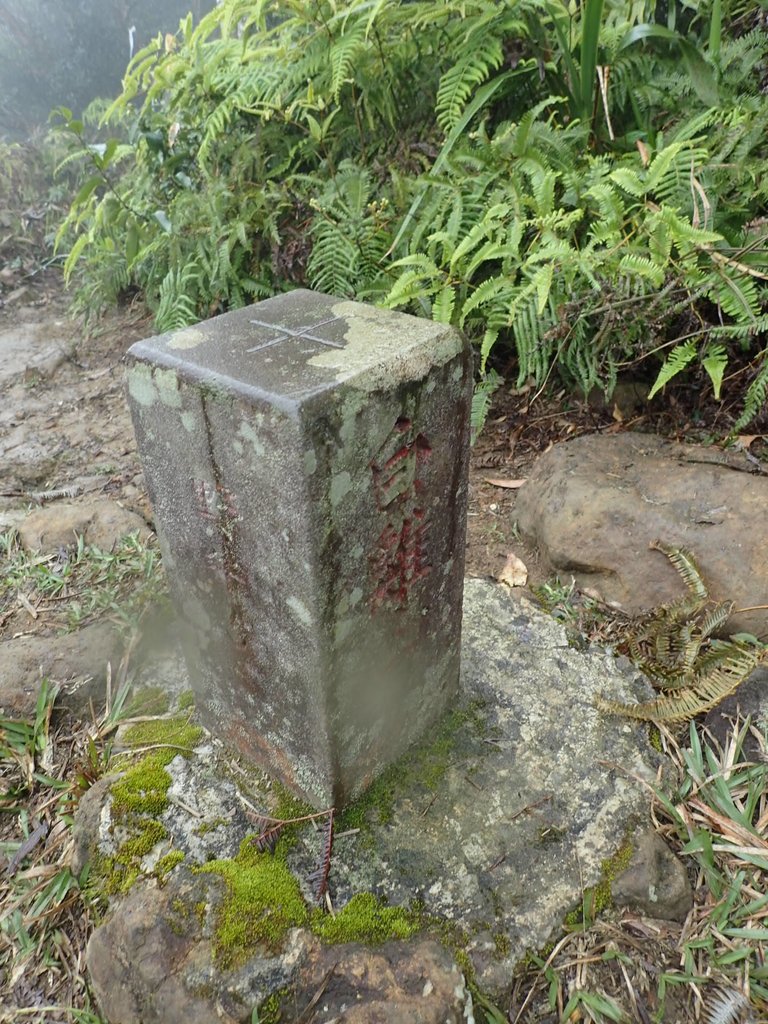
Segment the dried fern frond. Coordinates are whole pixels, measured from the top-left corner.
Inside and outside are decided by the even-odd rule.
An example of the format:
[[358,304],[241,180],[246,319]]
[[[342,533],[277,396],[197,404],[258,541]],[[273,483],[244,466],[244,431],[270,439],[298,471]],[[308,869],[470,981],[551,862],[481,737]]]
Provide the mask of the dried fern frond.
[[752,1015],[749,1001],[740,990],[719,988],[714,990],[706,1001],[704,1018],[705,1024],[752,1024],[754,1019]]
[[758,665],[768,657],[768,650],[734,643],[718,652],[715,665],[708,664],[705,671],[690,678],[687,687],[677,689],[673,696],[658,698],[652,701],[629,705],[599,697],[597,701],[598,707],[611,713],[620,714],[640,720],[669,724],[680,723],[709,710],[723,700],[748,678]]
[[725,624],[732,610],[733,602],[710,603],[707,587],[692,552],[655,541],[650,546],[666,555],[678,572],[689,591],[687,596],[678,601],[658,606],[631,623],[626,642],[628,656],[656,687],[668,694],[651,701],[630,705],[600,697],[596,703],[603,710],[641,720],[676,724],[711,709],[736,689],[768,655],[768,647],[749,643],[733,638],[729,641],[714,640],[711,635]]
[[693,596],[703,604],[708,598],[708,591],[700,570],[691,552],[684,548],[671,547],[658,540],[650,544],[650,549],[657,550],[666,555],[680,575],[683,581]]

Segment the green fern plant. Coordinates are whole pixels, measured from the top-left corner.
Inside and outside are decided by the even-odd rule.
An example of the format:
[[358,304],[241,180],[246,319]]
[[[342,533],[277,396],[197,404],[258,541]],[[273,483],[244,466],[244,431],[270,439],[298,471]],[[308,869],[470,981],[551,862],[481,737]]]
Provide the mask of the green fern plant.
[[656,723],[675,724],[683,722],[714,707],[745,681],[760,664],[768,660],[768,646],[740,636],[726,641],[715,639],[713,634],[724,626],[733,609],[732,602],[712,603],[699,567],[692,554],[684,548],[672,548],[657,541],[650,547],[665,554],[678,572],[687,589],[687,594],[677,601],[658,607],[628,623],[626,647],[628,656],[663,694],[653,701],[629,704],[598,698],[598,706],[605,711]]

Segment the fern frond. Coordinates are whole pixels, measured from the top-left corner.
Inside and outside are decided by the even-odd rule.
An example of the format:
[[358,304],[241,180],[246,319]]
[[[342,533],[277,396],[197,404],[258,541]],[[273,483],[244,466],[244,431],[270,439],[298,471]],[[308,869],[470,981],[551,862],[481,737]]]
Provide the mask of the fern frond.
[[436,98],[436,113],[439,126],[446,134],[453,130],[460,118],[469,99],[475,90],[486,81],[492,71],[497,69],[501,66],[503,59],[501,40],[491,34],[483,40],[473,39],[473,49],[468,49],[461,59],[442,75]]
[[596,702],[600,708],[611,713],[621,714],[639,720],[670,724],[683,722],[713,708],[738,688],[767,656],[765,651],[733,644],[727,658],[704,675],[695,679],[688,687],[679,690],[672,696],[659,698],[652,701],[629,705],[599,697]]
[[505,381],[496,371],[491,369],[483,375],[476,384],[472,399],[471,418],[472,444],[478,436],[485,422],[493,394]]
[[764,348],[760,355],[762,364],[756,376],[749,386],[745,395],[743,411],[734,425],[734,433],[742,430],[759,414],[764,413],[768,407],[768,348]]
[[702,602],[706,601],[709,595],[707,588],[700,570],[691,552],[681,547],[672,547],[657,540],[648,545],[652,550],[656,550],[662,553],[667,557],[679,574],[682,580],[694,598]]
[[674,347],[665,361],[648,395],[648,400],[652,399],[657,392],[695,360],[697,351],[695,341],[691,339]]

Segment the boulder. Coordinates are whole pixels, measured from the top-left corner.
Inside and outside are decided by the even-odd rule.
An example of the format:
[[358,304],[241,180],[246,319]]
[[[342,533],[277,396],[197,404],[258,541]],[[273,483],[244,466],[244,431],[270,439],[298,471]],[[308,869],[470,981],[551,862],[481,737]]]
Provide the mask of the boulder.
[[636,838],[631,859],[625,870],[611,882],[611,892],[614,902],[620,906],[627,906],[647,917],[684,922],[693,905],[693,894],[685,867],[656,832],[648,831]]
[[472,999],[461,972],[450,954],[433,939],[411,942],[390,942],[373,949],[354,943],[325,948],[319,944],[310,947],[298,973],[293,990],[285,1000],[286,1020],[305,1020],[308,1007],[314,1005],[313,1024],[331,1024],[342,1021],[346,1024],[465,1024],[472,1019]]
[[[580,589],[590,589],[630,614],[679,598],[685,591],[677,572],[663,555],[648,548],[656,540],[693,551],[714,600],[734,600],[736,609],[765,605],[768,587],[768,473],[760,471],[742,455],[731,455],[719,449],[682,444],[650,435],[625,433],[614,435],[589,435],[558,445],[541,457],[518,496],[516,510],[520,532],[538,548],[550,571],[567,580],[572,576]],[[745,631],[759,636],[768,634],[768,611],[764,607],[748,612],[735,611],[724,629],[726,633]]]
[[101,620],[59,637],[24,635],[0,642],[0,713],[15,718],[26,718],[34,715],[41,679],[45,677],[61,685],[57,703],[77,713],[87,713],[91,700],[96,704],[103,702],[107,667],[109,663],[116,670],[123,651],[123,641],[115,622]]
[[110,500],[89,498],[76,502],[59,501],[33,511],[17,528],[22,545],[28,551],[51,552],[77,544],[77,536],[82,536],[87,543],[109,552],[124,536],[137,531],[144,542],[153,534],[142,517]]

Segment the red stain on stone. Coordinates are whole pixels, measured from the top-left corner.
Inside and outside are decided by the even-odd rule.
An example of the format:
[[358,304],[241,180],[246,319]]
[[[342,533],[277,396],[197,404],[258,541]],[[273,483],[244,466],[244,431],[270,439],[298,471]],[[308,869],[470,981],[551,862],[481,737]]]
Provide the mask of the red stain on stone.
[[407,605],[413,583],[429,574],[431,567],[426,561],[425,546],[425,511],[417,503],[424,484],[419,478],[419,471],[431,453],[431,447],[423,434],[413,435],[413,421],[401,416],[371,465],[377,507],[387,518],[378,541],[377,550],[371,557],[371,571],[373,586],[372,608],[404,609]]

